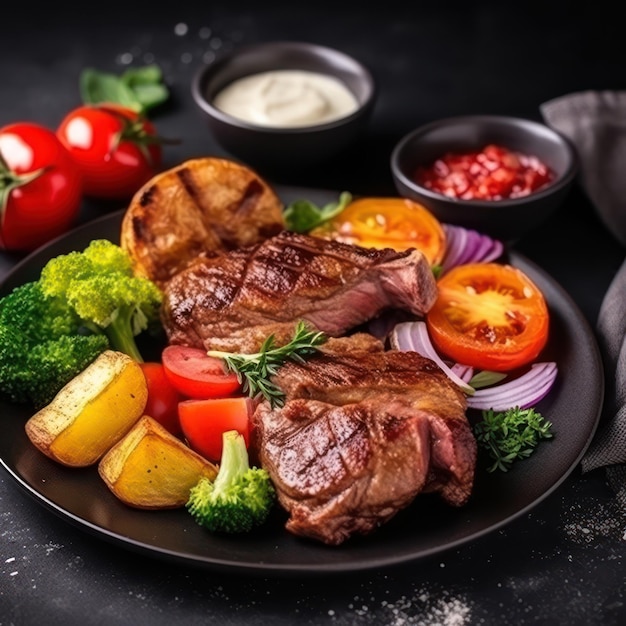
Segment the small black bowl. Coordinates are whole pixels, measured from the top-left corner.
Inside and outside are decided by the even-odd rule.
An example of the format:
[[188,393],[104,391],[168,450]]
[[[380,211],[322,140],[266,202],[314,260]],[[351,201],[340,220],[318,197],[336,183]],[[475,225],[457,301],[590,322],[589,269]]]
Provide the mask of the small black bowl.
[[[430,210],[440,221],[473,229],[504,241],[516,240],[539,226],[562,203],[574,183],[578,169],[577,153],[568,139],[542,123],[522,118],[493,115],[472,115],[441,119],[417,128],[403,137],[391,153],[391,171],[398,194],[420,203]],[[524,196],[491,200],[463,199],[448,196],[418,184],[414,178],[418,166],[427,166],[447,153],[463,153],[481,150],[488,144],[495,144],[516,152],[536,157],[552,170],[553,178],[548,184]]]
[[[193,80],[191,88],[193,99],[203,114],[214,137],[223,148],[249,165],[262,169],[298,169],[337,155],[355,141],[366,127],[374,104],[376,93],[375,82],[369,70],[357,60],[338,50],[306,42],[279,41],[240,47],[199,70]],[[355,96],[358,106],[353,113],[325,123],[293,127],[266,126],[248,122],[223,112],[214,106],[214,98],[227,85],[240,78],[270,70],[302,70],[330,75],[340,80]]]

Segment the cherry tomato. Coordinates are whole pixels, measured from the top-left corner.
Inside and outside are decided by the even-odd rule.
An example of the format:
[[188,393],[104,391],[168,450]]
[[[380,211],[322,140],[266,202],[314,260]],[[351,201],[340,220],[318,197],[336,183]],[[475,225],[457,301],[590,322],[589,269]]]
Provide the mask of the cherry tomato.
[[179,419],[183,433],[191,448],[211,461],[220,462],[222,449],[222,436],[225,431],[236,430],[243,435],[247,447],[250,437],[250,418],[253,408],[253,401],[247,397],[235,397],[198,400],[184,400],[179,405]]
[[131,109],[115,104],[82,105],[70,111],[62,121],[57,131],[58,137],[70,152],[82,172],[84,183],[84,193],[89,196],[106,199],[129,199],[162,168],[162,147],[153,124]]
[[411,200],[397,197],[365,197],[353,201],[337,216],[311,232],[312,235],[320,236],[366,247],[381,248],[390,248],[401,250],[414,247],[422,251],[432,266],[442,261],[445,250],[445,233],[442,225],[433,214],[423,206]]
[[155,362],[145,362],[140,364],[142,370],[145,376],[148,388],[148,398],[144,413],[152,417],[174,435],[182,434],[178,416],[178,405],[183,399],[176,388],[170,382],[161,363]]
[[180,393],[189,398],[203,399],[229,396],[240,389],[240,384],[236,374],[226,371],[223,361],[217,358],[209,357],[203,349],[177,345],[169,345],[162,351],[162,361],[165,373],[172,384]]
[[31,251],[52,239],[64,233],[73,226],[80,209],[82,197],[82,185],[80,172],[70,155],[53,131],[35,123],[19,122],[0,128],[0,249]]
[[545,300],[540,290],[525,273],[515,267],[493,263],[474,263],[455,267],[442,276],[438,282],[439,295],[434,305],[427,314],[426,321],[432,342],[440,352],[454,361],[481,369],[493,371],[509,371],[527,364],[537,357],[548,341],[549,314]]

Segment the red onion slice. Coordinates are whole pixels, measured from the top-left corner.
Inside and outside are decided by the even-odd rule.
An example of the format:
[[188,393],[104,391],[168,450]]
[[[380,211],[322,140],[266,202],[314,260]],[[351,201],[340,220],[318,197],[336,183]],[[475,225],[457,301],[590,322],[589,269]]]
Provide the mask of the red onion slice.
[[446,253],[442,265],[442,271],[444,272],[458,265],[475,262],[489,262],[497,259],[503,254],[504,246],[502,242],[474,230],[451,224],[443,224],[446,237]]
[[446,238],[446,249],[442,267],[444,271],[453,267],[459,264],[463,253],[467,246],[468,230],[464,228],[447,224],[443,224]]
[[558,369],[555,362],[534,363],[527,372],[519,377],[509,382],[478,390],[468,399],[468,407],[481,410],[503,411],[517,406],[523,409],[536,405],[551,389],[558,373]]
[[455,363],[450,367],[451,371],[461,378],[464,382],[468,383],[472,378],[474,374],[474,367],[470,366],[463,365],[459,363]]
[[389,336],[391,346],[395,349],[405,351],[414,351],[425,357],[434,361],[451,380],[470,396],[474,393],[474,389],[469,385],[458,375],[440,358],[432,344],[424,321],[414,321],[412,322],[403,322],[395,325]]

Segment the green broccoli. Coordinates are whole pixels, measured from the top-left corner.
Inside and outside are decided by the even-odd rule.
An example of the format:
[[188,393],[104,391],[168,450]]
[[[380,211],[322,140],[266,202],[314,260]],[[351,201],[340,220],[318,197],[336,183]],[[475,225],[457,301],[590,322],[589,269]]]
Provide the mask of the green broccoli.
[[204,476],[191,490],[186,507],[197,523],[211,531],[231,534],[248,532],[265,522],[275,501],[275,491],[268,473],[264,468],[250,467],[248,453],[243,435],[234,430],[223,433],[223,447],[220,465],[217,476],[213,482]]
[[158,324],[162,291],[149,279],[134,275],[130,257],[121,247],[105,239],[94,240],[82,251],[76,251],[52,258],[44,267],[39,280],[44,294],[64,300],[87,328],[94,332],[103,332],[108,338],[110,348],[127,354],[139,362],[143,362],[143,358],[137,345],[135,337],[143,331]]
[[48,403],[65,384],[81,371],[109,346],[106,336],[85,333],[81,327],[79,319],[63,300],[45,295],[38,281],[31,281],[16,288],[0,300],[0,391],[12,401],[21,403],[30,402],[38,408]]

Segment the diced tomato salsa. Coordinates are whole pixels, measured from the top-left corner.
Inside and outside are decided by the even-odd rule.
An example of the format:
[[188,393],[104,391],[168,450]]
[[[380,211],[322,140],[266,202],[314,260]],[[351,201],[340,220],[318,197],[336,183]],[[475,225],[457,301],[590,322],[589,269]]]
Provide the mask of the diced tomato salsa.
[[464,199],[496,200],[509,199],[525,196],[548,184],[554,177],[554,173],[537,157],[516,152],[495,144],[489,144],[479,151],[463,153],[447,153],[427,167],[421,166],[415,171],[415,179],[417,183],[431,190],[453,198]]

